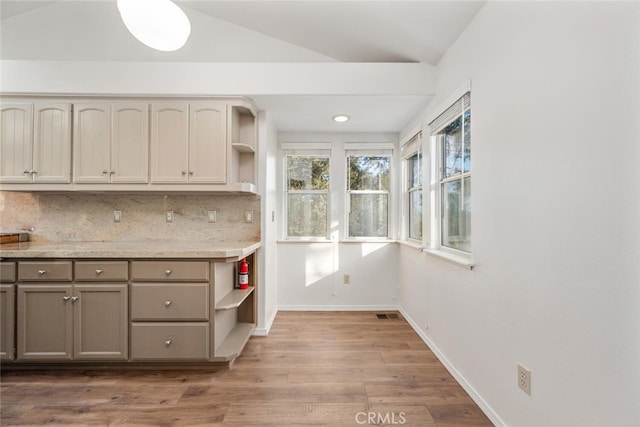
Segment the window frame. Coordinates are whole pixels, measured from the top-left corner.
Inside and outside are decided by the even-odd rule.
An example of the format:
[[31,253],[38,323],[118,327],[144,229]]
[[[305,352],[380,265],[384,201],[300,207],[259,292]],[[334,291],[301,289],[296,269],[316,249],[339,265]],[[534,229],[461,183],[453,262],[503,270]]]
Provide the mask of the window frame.
[[[430,134],[429,143],[429,175],[430,189],[429,193],[430,231],[430,242],[425,251],[439,255],[469,268],[473,268],[473,241],[471,233],[469,238],[470,250],[468,251],[444,245],[443,240],[444,214],[443,197],[444,193],[443,187],[447,182],[461,181],[461,194],[464,198],[464,182],[467,178],[472,184],[472,167],[470,166],[468,171],[464,171],[464,128],[462,129],[463,159],[462,172],[450,177],[444,177],[444,138],[442,131],[461,116],[463,127],[465,112],[471,111],[471,90],[469,81],[452,96],[448,100],[441,108],[437,110],[438,114],[429,123]],[[434,126],[434,123],[456,106],[457,102],[462,104],[460,112],[449,119]],[[472,156],[470,150],[469,161],[472,165]],[[470,135],[469,146],[473,147]],[[464,204],[461,203],[461,207],[464,211]]]
[[[331,150],[325,149],[284,149],[282,156],[283,165],[282,172],[283,185],[282,186],[284,196],[282,201],[284,217],[282,234],[285,241],[311,241],[309,242],[318,241],[323,242],[330,241],[331,215],[331,189],[332,185],[331,168]],[[326,227],[324,236],[290,236],[288,232],[289,230],[289,194],[326,194]],[[329,175],[328,188],[325,190],[291,190],[288,185],[288,178],[289,166],[288,159],[292,157],[321,158],[326,158],[329,163]]]
[[[345,162],[345,200],[344,229],[345,241],[355,242],[370,241],[392,241],[394,233],[394,224],[393,205],[394,199],[393,195],[394,183],[394,152],[392,146],[383,146],[372,148],[352,148],[345,146],[344,158]],[[383,194],[387,195],[387,236],[350,236],[350,225],[351,200],[351,194]],[[388,157],[389,161],[389,190],[350,190],[350,157]]]
[[[403,187],[402,189],[404,198],[402,207],[403,209],[402,240],[413,245],[423,246],[426,232],[425,209],[425,184],[426,178],[425,157],[422,145],[422,131],[416,133],[403,144],[401,148],[403,167]],[[412,237],[411,232],[412,193],[421,192],[421,215],[420,219],[421,229],[421,234],[419,238]],[[418,163],[420,170],[418,185],[413,185],[414,167]]]

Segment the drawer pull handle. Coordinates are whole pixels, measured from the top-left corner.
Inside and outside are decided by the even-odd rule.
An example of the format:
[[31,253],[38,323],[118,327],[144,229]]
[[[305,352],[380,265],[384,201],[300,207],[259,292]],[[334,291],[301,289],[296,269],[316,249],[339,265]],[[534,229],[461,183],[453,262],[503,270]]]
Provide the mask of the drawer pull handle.
[[69,301],[70,297],[68,296],[64,296],[63,299],[64,303],[65,302]]
[[96,275],[100,275],[104,272],[103,271],[102,269],[97,269],[96,270],[95,269]]
[[165,271],[165,275],[169,276],[172,272],[172,270],[170,269],[166,269]]
[[42,269],[40,270],[38,270],[38,275],[42,275],[41,276],[45,274],[46,272],[46,270]]
[[75,302],[80,298],[77,296],[73,296],[72,298],[71,296],[71,301],[74,302]]
[[172,302],[171,300],[166,300],[164,304],[165,304],[166,308],[167,307],[171,306]]
[[171,339],[167,339],[165,342],[165,346],[168,347],[172,344],[172,340]]

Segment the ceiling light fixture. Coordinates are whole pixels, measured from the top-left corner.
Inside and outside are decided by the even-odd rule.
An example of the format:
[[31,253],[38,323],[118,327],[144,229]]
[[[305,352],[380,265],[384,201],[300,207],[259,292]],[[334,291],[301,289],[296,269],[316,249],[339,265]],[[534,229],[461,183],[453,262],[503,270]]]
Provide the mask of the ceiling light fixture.
[[117,8],[125,25],[131,34],[142,43],[151,48],[162,51],[174,51],[184,46],[191,32],[190,22],[183,10],[170,0],[117,0]]
[[346,122],[350,120],[350,116],[349,116],[345,114],[340,114],[333,116],[332,119],[334,122],[341,123]]

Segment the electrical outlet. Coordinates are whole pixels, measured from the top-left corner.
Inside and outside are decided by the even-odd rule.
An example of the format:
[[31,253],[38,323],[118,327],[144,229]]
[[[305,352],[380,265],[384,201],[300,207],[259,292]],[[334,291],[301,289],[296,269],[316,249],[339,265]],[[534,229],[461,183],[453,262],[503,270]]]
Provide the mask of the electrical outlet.
[[122,211],[120,210],[114,210],[113,213],[113,219],[115,223],[120,223],[122,220]]
[[343,279],[343,283],[346,284],[350,284],[351,282],[350,274],[344,274]]
[[531,371],[519,364],[518,365],[518,387],[520,388],[528,394],[531,395]]
[[252,223],[253,221],[253,211],[245,211],[244,216],[245,222],[248,223]]
[[171,209],[170,211],[166,211],[165,217],[167,223],[173,223],[174,221],[174,213]]
[[208,222],[212,223],[216,222],[217,218],[217,214],[215,210],[208,210],[207,213]]

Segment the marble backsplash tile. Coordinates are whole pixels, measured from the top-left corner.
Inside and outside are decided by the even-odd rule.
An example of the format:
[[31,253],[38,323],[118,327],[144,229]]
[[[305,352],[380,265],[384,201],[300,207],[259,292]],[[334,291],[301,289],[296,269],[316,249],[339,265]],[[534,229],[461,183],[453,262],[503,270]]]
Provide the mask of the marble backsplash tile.
[[[260,241],[260,197],[249,195],[213,195],[191,194],[186,195],[82,193],[64,194],[0,192],[0,230],[33,229],[30,236],[32,241],[130,241],[151,240],[202,241]],[[174,211],[174,223],[166,223],[165,212],[170,210]],[[216,222],[208,222],[207,213],[210,209],[216,211]],[[253,211],[253,223],[245,223],[245,211]],[[114,222],[114,210],[122,211],[122,222]]]

